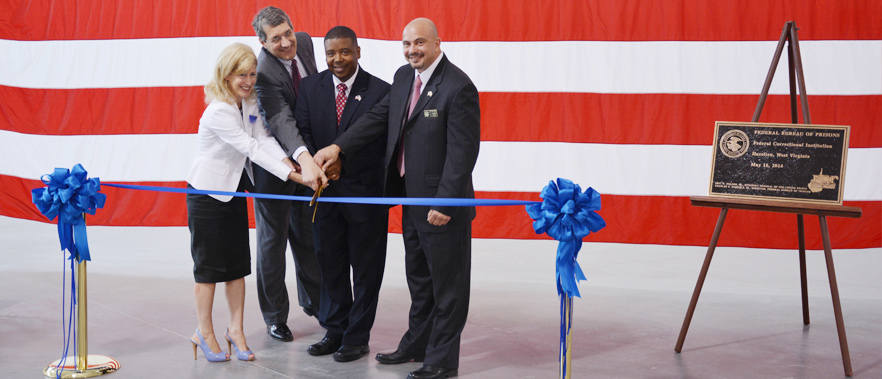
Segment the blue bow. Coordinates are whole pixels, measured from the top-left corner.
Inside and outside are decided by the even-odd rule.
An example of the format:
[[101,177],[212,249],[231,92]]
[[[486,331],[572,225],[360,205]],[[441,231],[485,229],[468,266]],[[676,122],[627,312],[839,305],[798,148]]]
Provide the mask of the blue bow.
[[526,210],[533,220],[533,228],[537,234],[546,233],[551,237],[559,241],[556,263],[556,274],[559,294],[565,293],[569,296],[580,296],[577,285],[577,280],[586,280],[585,276],[576,260],[577,255],[581,247],[583,238],[592,232],[596,232],[607,226],[602,217],[594,212],[601,209],[601,201],[600,194],[591,187],[582,192],[580,186],[567,179],[559,178],[555,181],[551,181],[542,191],[540,196],[543,200],[542,204],[527,205]]
[[58,216],[58,232],[62,251],[69,250],[72,259],[90,261],[85,221],[83,213],[95,214],[97,208],[103,208],[106,198],[105,194],[100,193],[100,180],[97,178],[87,179],[87,172],[80,164],[76,164],[70,171],[63,168],[56,168],[52,174],[43,175],[41,179],[48,187],[32,189],[32,202],[37,206],[38,210],[50,220]]

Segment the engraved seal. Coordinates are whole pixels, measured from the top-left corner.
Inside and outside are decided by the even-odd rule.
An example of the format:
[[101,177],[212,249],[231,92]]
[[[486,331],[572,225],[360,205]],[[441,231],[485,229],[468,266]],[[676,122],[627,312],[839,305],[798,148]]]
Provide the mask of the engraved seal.
[[746,133],[740,130],[734,129],[723,134],[723,135],[720,139],[719,147],[721,152],[726,156],[730,158],[736,158],[745,154],[749,147],[750,142]]

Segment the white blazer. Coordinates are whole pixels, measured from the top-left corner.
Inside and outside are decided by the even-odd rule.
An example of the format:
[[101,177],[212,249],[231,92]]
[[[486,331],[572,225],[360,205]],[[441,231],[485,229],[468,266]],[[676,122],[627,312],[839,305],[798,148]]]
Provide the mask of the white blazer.
[[[256,100],[243,99],[242,114],[236,105],[214,99],[207,107],[200,120],[197,137],[197,150],[195,159],[187,177],[187,182],[196,189],[234,192],[237,188],[244,167],[249,177],[254,184],[250,163],[246,167],[246,157],[282,180],[287,180],[291,169],[282,161],[286,156],[276,139],[270,136],[259,112]],[[209,195],[220,201],[229,202],[233,196],[217,195]]]

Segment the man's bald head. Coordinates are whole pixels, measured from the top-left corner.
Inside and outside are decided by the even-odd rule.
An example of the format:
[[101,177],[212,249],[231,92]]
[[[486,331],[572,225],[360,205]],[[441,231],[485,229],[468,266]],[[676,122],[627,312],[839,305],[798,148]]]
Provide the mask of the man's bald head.
[[410,63],[411,67],[421,72],[430,66],[441,53],[440,44],[441,40],[438,36],[437,28],[433,22],[426,18],[418,18],[413,20],[404,28],[402,40],[405,58]]
[[405,28],[405,34],[407,30],[413,28],[413,29],[422,31],[433,38],[438,39],[438,33],[436,25],[429,18],[417,18],[408,23],[408,24]]

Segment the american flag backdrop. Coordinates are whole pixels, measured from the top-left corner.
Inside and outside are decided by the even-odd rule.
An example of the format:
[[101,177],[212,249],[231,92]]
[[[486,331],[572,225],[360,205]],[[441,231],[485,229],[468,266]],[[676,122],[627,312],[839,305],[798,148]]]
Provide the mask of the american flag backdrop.
[[[347,25],[358,33],[362,68],[388,81],[402,63],[401,30],[412,19],[425,15],[437,23],[444,53],[473,79],[480,92],[482,141],[474,178],[478,198],[535,199],[548,181],[561,176],[601,192],[607,228],[589,238],[594,241],[640,244],[708,245],[719,209],[691,207],[688,196],[708,193],[714,121],[750,121],[784,23],[796,20],[813,123],[852,126],[843,204],[863,208],[861,219],[829,218],[833,248],[882,247],[882,3],[877,0],[785,1],[781,0],[469,1],[240,1],[43,1],[1,0],[0,11],[0,216],[47,221],[31,203],[30,190],[44,185],[38,179],[58,167],[70,168],[78,162],[103,182],[182,187],[195,152],[195,135],[204,104],[202,91],[220,50],[234,41],[260,48],[250,23],[257,10],[271,4],[288,11],[295,28],[313,35],[320,70],[324,69],[322,37],[334,25]],[[89,225],[186,226],[185,196],[103,187],[109,202],[88,221]],[[796,248],[796,216],[738,210],[730,212],[719,245],[776,248]],[[480,238],[548,238],[534,234],[523,206],[479,208],[473,235]],[[786,55],[781,61],[760,121],[790,123]],[[816,219],[807,218],[807,246],[812,249],[822,248]],[[390,231],[400,231],[400,210],[393,209]]]

